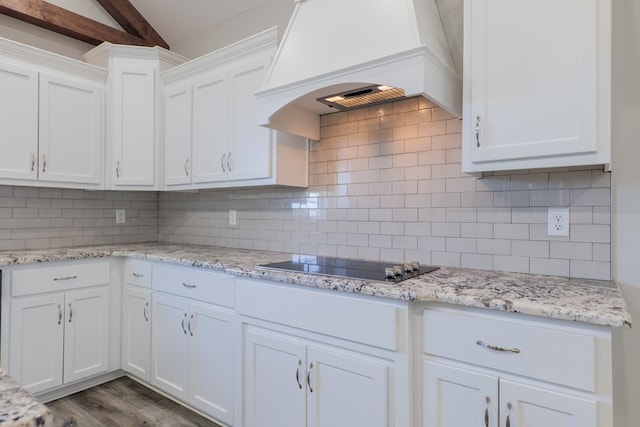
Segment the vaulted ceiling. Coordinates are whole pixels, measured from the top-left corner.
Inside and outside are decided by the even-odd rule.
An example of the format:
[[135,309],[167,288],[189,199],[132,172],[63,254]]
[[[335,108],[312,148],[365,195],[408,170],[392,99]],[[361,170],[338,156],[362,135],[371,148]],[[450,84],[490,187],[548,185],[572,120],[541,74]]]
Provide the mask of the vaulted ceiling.
[[0,13],[88,43],[96,45],[106,41],[116,44],[123,44],[147,46],[161,46],[168,49],[170,44],[165,40],[174,41],[187,39],[239,14],[268,1],[269,0],[192,0],[188,3],[172,0],[93,0],[104,9],[123,30],[94,20],[57,5],[51,1],[37,0],[0,0]]

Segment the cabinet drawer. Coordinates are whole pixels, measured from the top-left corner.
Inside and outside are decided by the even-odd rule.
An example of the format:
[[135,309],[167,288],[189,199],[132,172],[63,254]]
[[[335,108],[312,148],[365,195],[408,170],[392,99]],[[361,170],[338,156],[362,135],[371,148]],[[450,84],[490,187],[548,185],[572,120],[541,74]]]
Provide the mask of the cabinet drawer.
[[347,297],[343,295],[334,295],[309,289],[294,289],[262,282],[246,281],[238,281],[236,304],[236,311],[241,314],[314,332],[361,343],[385,349],[398,351],[399,322],[398,307],[393,305],[373,302],[356,297]]
[[[503,316],[483,315],[475,313],[465,314],[434,310],[424,310],[423,315],[423,334],[424,352],[432,355],[444,357],[516,374],[595,392],[596,384],[596,340],[594,336],[561,328],[555,329],[542,322],[539,327],[534,321],[511,322]],[[479,342],[505,349],[518,349],[519,352],[497,350],[482,346]]]
[[11,273],[12,281],[11,295],[14,297],[47,292],[52,292],[90,286],[109,284],[110,280],[110,262],[106,262],[67,264],[63,265],[15,270]]
[[125,260],[123,282],[128,284],[151,288],[152,274],[152,264],[133,260]]
[[153,270],[154,279],[152,287],[155,290],[232,308],[234,307],[235,294],[234,287],[235,280],[234,277],[223,273],[219,273],[202,270],[186,268],[162,266],[154,265]]

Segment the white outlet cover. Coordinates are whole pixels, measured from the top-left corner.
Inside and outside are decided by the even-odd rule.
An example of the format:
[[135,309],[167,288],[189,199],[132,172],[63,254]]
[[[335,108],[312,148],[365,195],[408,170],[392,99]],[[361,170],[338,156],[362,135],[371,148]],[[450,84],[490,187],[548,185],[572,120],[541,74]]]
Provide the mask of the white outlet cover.
[[125,211],[124,209],[117,209],[116,212],[116,222],[117,224],[121,224],[125,223],[126,220]]
[[548,208],[548,236],[558,236],[565,237],[569,236],[569,208]]

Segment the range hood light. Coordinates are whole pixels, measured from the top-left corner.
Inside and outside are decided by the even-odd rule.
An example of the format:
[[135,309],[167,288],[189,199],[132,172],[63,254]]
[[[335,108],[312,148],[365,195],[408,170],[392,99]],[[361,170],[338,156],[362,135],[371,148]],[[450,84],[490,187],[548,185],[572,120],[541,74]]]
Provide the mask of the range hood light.
[[373,105],[404,97],[405,93],[403,89],[385,85],[373,85],[327,96],[316,99],[318,101],[341,111],[367,106]]

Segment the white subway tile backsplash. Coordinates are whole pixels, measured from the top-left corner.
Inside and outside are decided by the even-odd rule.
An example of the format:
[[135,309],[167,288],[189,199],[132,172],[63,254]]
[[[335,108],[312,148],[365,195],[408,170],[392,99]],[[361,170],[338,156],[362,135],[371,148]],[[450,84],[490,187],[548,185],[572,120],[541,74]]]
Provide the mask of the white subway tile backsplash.
[[495,223],[494,226],[494,238],[499,239],[522,240],[529,240],[529,224],[509,224]]
[[538,258],[530,258],[530,273],[535,274],[550,275],[565,276],[569,276],[570,268],[570,261],[562,259]]
[[550,242],[550,254],[551,258],[564,259],[589,260],[593,259],[593,243],[564,242]]
[[569,276],[574,277],[589,278],[603,280],[611,280],[610,262],[572,260],[570,260],[570,271]]
[[611,206],[611,195],[610,188],[588,188],[584,189],[580,188],[571,190],[571,204],[574,206]]
[[578,224],[570,225],[570,237],[572,241],[581,242],[611,243],[611,227],[608,225],[602,225],[596,224],[590,225]]
[[575,171],[551,173],[549,175],[549,188],[554,189],[591,188],[592,177],[590,169],[585,171]]

